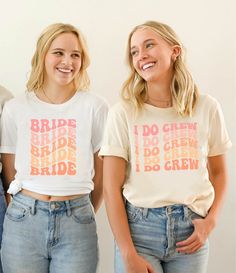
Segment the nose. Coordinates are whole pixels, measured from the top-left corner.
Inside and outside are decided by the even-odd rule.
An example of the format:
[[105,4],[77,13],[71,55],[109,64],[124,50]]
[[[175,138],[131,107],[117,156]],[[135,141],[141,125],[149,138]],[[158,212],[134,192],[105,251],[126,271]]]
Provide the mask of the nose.
[[139,55],[139,60],[143,60],[147,58],[148,56],[146,50],[140,50]]
[[64,55],[64,56],[62,60],[62,64],[69,65],[73,64],[72,63],[72,59],[70,55]]

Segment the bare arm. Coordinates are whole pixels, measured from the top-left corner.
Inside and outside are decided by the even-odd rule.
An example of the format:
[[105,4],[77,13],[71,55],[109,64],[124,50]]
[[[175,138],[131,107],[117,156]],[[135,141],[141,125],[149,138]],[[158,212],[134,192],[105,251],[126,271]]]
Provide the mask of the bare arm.
[[138,272],[143,273],[154,273],[150,265],[141,257],[137,253],[134,246],[131,236],[130,232],[125,208],[123,199],[122,190],[123,185],[125,180],[126,166],[126,161],[120,157],[106,156],[104,158],[104,198],[109,221],[116,241],[122,255],[126,270],[126,273],[134,273]]
[[2,167],[2,171],[3,185],[6,195],[6,199],[8,204],[10,201],[10,196],[7,192],[8,189],[11,182],[14,180],[16,172],[14,165],[15,159],[15,154],[1,154]]
[[212,223],[212,227],[214,227],[217,221],[220,210],[223,204],[224,199],[227,187],[227,176],[226,163],[225,156],[223,155],[218,156],[209,157],[208,160],[208,167],[210,179],[214,188],[215,194],[214,202],[213,203],[206,218],[207,219]]
[[93,205],[95,211],[96,213],[102,203],[103,195],[102,197],[103,189],[102,179],[103,177],[103,162],[98,156],[98,152],[94,154],[94,166],[95,174],[93,179],[94,185],[94,189],[91,194],[91,201]]
[[207,216],[203,219],[197,219],[193,220],[194,227],[194,231],[192,235],[184,241],[177,243],[177,251],[188,253],[194,252],[200,248],[205,242],[211,232],[214,228],[216,224],[219,214],[220,210],[222,206],[226,191],[227,185],[227,175],[225,159],[225,155],[220,155],[216,156],[208,157],[208,167],[210,180],[214,188],[215,193],[215,197],[212,205]]

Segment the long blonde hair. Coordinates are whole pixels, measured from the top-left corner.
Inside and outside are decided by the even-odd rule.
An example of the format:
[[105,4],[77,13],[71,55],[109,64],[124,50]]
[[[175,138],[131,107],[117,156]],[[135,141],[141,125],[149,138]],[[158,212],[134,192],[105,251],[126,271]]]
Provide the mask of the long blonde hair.
[[124,83],[122,89],[122,98],[126,101],[131,101],[135,106],[136,110],[142,110],[147,94],[147,87],[146,82],[136,71],[133,65],[132,58],[130,51],[130,46],[132,35],[139,29],[149,28],[156,32],[156,33],[172,46],[177,45],[181,48],[179,56],[176,59],[173,65],[174,75],[170,86],[173,106],[177,113],[183,116],[191,116],[199,94],[198,88],[194,82],[192,77],[190,73],[187,68],[185,61],[185,50],[177,35],[171,27],[165,24],[159,22],[153,21],[148,21],[143,24],[136,26],[132,31],[129,36],[128,40],[127,55],[127,59],[131,72],[129,77]]
[[72,25],[68,24],[58,23],[54,23],[56,24],[49,25],[42,33],[39,38],[37,42],[36,49],[31,62],[32,69],[30,75],[29,79],[27,83],[27,91],[36,91],[40,90],[43,86],[44,81],[44,77],[45,65],[44,66],[45,57],[50,47],[53,40],[63,33],[73,33],[77,38],[82,50],[82,62],[80,70],[78,76],[74,79],[74,83],[76,90],[87,90],[89,87],[90,81],[86,70],[90,63],[87,46],[82,34],[77,28]]

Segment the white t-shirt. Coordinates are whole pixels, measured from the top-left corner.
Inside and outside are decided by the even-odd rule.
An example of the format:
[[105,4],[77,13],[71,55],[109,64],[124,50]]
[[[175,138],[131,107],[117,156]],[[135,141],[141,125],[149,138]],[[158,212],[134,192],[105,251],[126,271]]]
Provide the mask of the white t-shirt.
[[[0,85],[0,118],[1,116],[2,110],[4,103],[8,100],[13,97],[12,95],[7,89]],[[2,169],[2,164],[0,161],[0,174]]]
[[69,100],[62,104],[49,104],[38,99],[34,92],[27,92],[23,95],[7,102],[3,110],[1,123],[2,127],[2,134],[1,153],[10,153],[15,154],[15,163],[16,175],[15,179],[22,184],[22,188],[42,194],[62,196],[89,193],[94,187],[92,179],[94,175],[94,154],[100,149],[108,108],[104,100],[86,91],[79,91]]
[[206,215],[214,199],[214,189],[209,179],[207,167],[207,157],[223,154],[231,145],[226,129],[221,109],[217,101],[208,95],[201,95],[198,102],[194,113],[192,117],[181,117],[177,115],[173,107],[169,108],[159,108],[146,104],[142,112],[136,115],[129,104],[119,103],[112,107],[108,115],[107,125],[105,131],[103,144],[101,149],[99,155],[104,156],[116,156],[121,157],[128,161],[127,173],[123,191],[125,198],[130,202],[136,206],[150,208],[156,208],[176,204],[184,204],[197,213],[203,216]]

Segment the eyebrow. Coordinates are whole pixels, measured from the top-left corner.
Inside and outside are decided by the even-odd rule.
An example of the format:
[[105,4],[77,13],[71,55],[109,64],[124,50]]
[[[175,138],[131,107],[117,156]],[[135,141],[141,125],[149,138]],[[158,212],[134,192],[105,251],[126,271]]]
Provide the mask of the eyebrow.
[[[58,51],[56,50],[65,51],[65,49],[59,48],[53,48],[52,51]],[[78,53],[82,53],[81,52],[80,50],[72,50],[72,52]]]
[[[143,44],[148,43],[146,42],[154,41],[154,39],[147,39],[143,41]],[[136,49],[136,46],[132,46],[130,50],[134,49],[135,47]]]

